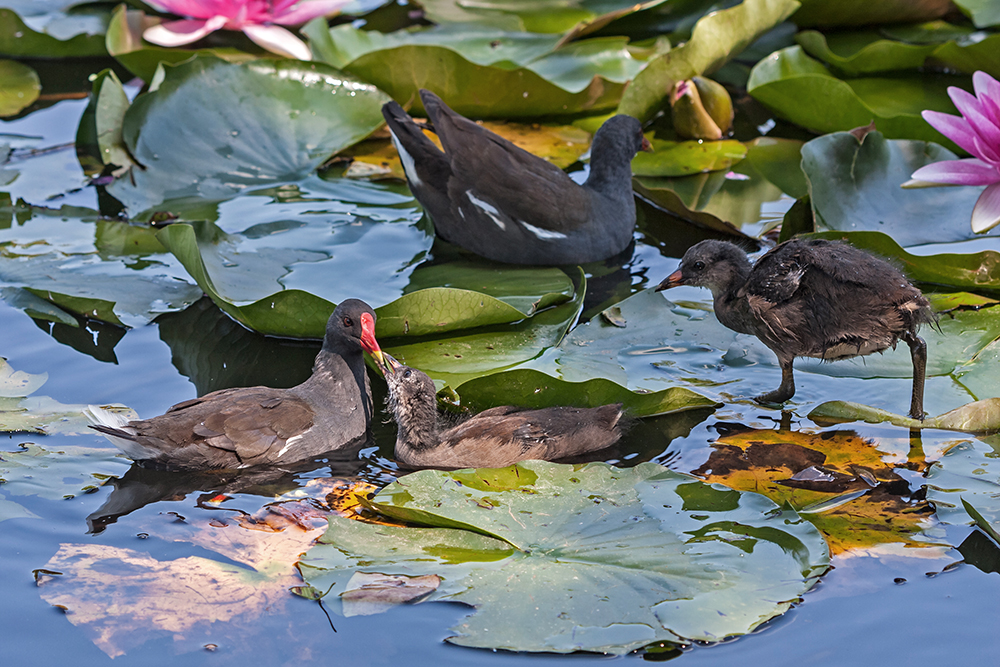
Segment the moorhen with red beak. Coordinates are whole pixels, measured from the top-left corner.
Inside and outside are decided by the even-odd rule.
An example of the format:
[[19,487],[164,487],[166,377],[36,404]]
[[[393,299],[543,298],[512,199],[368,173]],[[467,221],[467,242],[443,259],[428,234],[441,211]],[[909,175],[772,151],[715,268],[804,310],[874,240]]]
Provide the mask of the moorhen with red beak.
[[395,101],[385,104],[382,110],[398,152],[412,193],[428,212],[440,237],[488,259],[507,263],[553,265],[582,263],[602,260],[622,252],[631,242],[637,216],[632,187],[631,161],[639,150],[652,150],[637,118],[618,114],[606,121],[596,133],[592,143],[589,178],[579,186],[562,170],[453,111],[431,92],[420,90],[423,105],[442,144],[443,152],[423,134],[422,129]]
[[452,428],[440,430],[436,406],[436,392],[432,379],[421,371],[397,364],[390,356],[386,355],[387,364],[383,368],[389,389],[387,404],[398,425],[395,456],[400,462],[415,468],[456,468],[504,467],[528,459],[555,460],[574,458],[608,448],[619,440],[622,434],[623,411],[621,403],[594,408],[557,407],[534,410],[525,410],[510,406],[498,407],[481,412]]
[[910,347],[913,370],[913,385],[909,415],[923,420],[923,396],[927,346],[917,334],[920,325],[937,321],[928,301],[903,275],[886,261],[846,244],[822,240],[791,239],[767,252],[752,267],[744,251],[731,243],[705,240],[689,248],[678,269],[657,286],[657,291],[680,285],[704,286],[712,291],[716,316],[723,325],[737,332],[755,335],[776,354],[783,374],[779,388],[755,398],[762,403],[781,403],[794,396],[793,361],[795,357],[812,357],[830,361],[881,352],[903,340]]
[[316,358],[311,377],[297,386],[287,389],[257,387],[225,389],[174,405],[163,415],[146,420],[126,421],[119,416],[95,406],[88,407],[93,429],[102,433],[131,459],[147,467],[163,469],[227,469],[296,462],[359,443],[366,435],[373,412],[371,392],[362,351],[367,351],[381,362],[382,353],[374,335],[375,315],[370,306],[360,300],[347,299],[335,309],[327,324],[323,346]]

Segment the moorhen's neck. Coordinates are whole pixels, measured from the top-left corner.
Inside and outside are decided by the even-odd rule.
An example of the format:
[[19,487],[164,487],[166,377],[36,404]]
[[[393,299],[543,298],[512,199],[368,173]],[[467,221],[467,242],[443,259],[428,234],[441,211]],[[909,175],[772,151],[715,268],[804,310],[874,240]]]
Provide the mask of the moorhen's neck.
[[591,151],[590,166],[590,172],[584,187],[608,196],[627,196],[630,201],[632,198],[632,178],[631,163],[634,156],[634,151],[630,151],[622,144],[614,139],[618,138],[599,131],[595,136]]
[[390,409],[393,414],[398,427],[397,438],[397,447],[404,445],[414,450],[425,450],[435,448],[439,443],[436,400],[433,395],[428,396],[422,391],[415,392],[406,390],[395,391],[391,388],[388,403]]
[[752,266],[744,254],[742,257],[731,257],[721,261],[713,268],[711,281],[703,285],[712,291],[714,310],[719,321],[728,328],[743,333],[753,333],[752,323],[753,317],[746,299],[738,297],[738,292],[747,282]]
[[343,352],[330,351],[324,342],[324,346],[318,354],[314,363],[312,375],[298,387],[307,394],[314,391],[322,395],[328,393],[324,388],[331,382],[335,382],[345,376],[344,369],[345,364],[357,386],[361,404],[366,415],[370,418],[374,415],[374,408],[371,397],[369,381],[362,351],[357,348]]

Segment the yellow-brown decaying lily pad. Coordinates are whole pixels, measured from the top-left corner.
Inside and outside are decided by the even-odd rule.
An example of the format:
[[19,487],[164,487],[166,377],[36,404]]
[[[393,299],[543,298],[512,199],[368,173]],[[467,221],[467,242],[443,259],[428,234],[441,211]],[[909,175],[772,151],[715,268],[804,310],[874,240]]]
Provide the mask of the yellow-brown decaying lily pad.
[[[893,469],[903,467],[920,470],[923,463],[907,461],[885,463],[885,453],[875,447],[875,443],[850,430],[829,430],[818,433],[740,428],[725,431],[714,445],[709,460],[693,473],[711,482],[723,484],[733,489],[760,493],[780,504],[787,502],[811,521],[826,537],[833,556],[848,550],[899,541],[910,547],[933,546],[928,542],[914,539],[925,528],[932,511],[927,502],[910,500],[908,485]],[[810,506],[849,498],[852,492],[864,494],[825,511],[809,512]]]

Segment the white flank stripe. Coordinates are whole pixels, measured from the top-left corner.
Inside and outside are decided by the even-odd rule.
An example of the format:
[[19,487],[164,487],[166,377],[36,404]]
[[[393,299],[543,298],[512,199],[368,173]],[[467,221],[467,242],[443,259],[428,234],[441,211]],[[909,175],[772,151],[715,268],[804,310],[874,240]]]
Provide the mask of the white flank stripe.
[[499,226],[501,230],[505,230],[505,224],[499,217],[499,212],[497,208],[473,195],[472,190],[467,190],[466,195],[471,203],[483,211]]
[[389,131],[394,145],[399,155],[404,172],[412,186],[416,187],[423,184],[417,175],[413,158],[405,149],[394,133]]
[[292,437],[287,440],[285,445],[278,453],[276,458],[279,458],[285,454],[295,443],[303,438],[304,433],[309,432],[307,431],[302,434],[297,435]]
[[567,238],[565,234],[539,228],[522,221],[518,221],[524,228],[531,232],[540,239],[560,239]]

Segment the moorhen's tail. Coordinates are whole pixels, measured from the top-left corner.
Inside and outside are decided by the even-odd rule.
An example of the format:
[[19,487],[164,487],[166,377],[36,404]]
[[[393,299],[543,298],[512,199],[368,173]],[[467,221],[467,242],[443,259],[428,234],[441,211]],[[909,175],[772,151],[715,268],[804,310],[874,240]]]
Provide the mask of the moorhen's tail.
[[112,411],[96,405],[90,405],[83,411],[90,422],[90,427],[104,435],[114,445],[133,461],[140,461],[155,458],[157,453],[138,442],[136,433],[128,427],[129,419],[126,415]]
[[401,161],[405,173],[412,186],[431,183],[446,183],[451,171],[450,165],[444,153],[429,139],[425,136],[422,130],[398,103],[391,101],[383,105],[382,111]]

